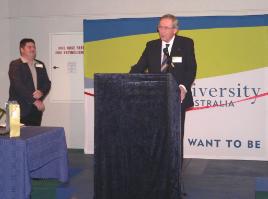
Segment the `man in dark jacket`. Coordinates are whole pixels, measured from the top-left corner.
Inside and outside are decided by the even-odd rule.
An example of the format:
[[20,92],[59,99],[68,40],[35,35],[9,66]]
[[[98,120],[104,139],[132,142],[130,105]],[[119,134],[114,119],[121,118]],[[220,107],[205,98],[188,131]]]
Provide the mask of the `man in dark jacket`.
[[9,72],[10,83],[9,96],[9,101],[16,101],[19,103],[21,110],[21,123],[22,123],[28,126],[40,126],[41,124],[43,111],[45,110],[45,106],[43,102],[50,89],[51,85],[44,63],[36,59],[36,48],[34,40],[26,38],[20,41],[20,50],[21,58],[14,60],[10,63]]

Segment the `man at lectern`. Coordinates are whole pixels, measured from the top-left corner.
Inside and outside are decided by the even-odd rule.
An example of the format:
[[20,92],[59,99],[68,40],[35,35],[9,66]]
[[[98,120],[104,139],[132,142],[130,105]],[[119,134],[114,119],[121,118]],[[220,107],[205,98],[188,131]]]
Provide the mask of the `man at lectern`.
[[177,33],[179,29],[178,22],[177,18],[170,14],[166,14],[161,17],[157,28],[160,38],[156,40],[149,41],[146,45],[146,47],[136,65],[132,66],[130,73],[144,73],[146,70],[149,73],[171,73],[174,77],[178,84],[178,89],[180,90],[181,104],[181,134],[183,139],[184,132],[185,114],[186,110],[194,105],[193,100],[191,89],[192,84],[195,79],[197,66],[195,57],[194,48],[194,43],[192,39],[186,37],[178,36]]

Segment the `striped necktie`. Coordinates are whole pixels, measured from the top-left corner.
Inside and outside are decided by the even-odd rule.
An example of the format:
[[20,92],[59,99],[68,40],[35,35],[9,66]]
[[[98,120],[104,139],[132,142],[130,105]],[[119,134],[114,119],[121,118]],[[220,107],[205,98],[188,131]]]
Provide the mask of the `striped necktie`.
[[168,63],[166,62],[168,62],[168,58],[167,54],[170,54],[168,52],[168,48],[170,44],[166,44],[166,46],[163,50],[163,55],[164,53],[161,65],[161,71],[162,73],[166,72],[166,71],[168,67]]

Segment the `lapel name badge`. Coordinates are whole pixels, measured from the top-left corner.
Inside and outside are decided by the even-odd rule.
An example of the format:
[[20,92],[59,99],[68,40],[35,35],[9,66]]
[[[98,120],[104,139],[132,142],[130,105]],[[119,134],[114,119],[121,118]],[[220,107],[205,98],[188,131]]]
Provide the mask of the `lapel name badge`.
[[43,68],[43,64],[35,64],[35,67],[39,68]]
[[175,63],[182,63],[182,57],[172,57],[172,62]]

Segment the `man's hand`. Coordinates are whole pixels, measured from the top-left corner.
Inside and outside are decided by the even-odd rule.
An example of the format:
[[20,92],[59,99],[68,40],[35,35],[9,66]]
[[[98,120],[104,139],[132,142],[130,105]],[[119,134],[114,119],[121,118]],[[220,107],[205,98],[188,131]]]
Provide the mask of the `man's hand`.
[[186,88],[182,85],[179,85],[180,92],[181,104],[185,98],[187,92]]
[[36,90],[33,94],[33,98],[37,100],[39,100],[43,95],[43,94],[40,90]]
[[37,108],[39,111],[44,112],[45,108],[45,107],[44,103],[40,100],[36,100],[34,103],[34,104]]

